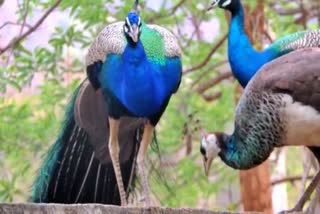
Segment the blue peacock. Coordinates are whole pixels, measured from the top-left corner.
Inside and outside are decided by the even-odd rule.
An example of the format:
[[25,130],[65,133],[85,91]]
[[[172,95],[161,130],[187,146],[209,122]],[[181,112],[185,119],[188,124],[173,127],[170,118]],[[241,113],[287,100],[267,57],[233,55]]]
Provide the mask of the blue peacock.
[[279,39],[262,51],[257,51],[252,45],[245,32],[244,25],[244,10],[240,0],[215,0],[209,9],[213,8],[217,6],[223,9],[230,11],[232,16],[229,28],[228,41],[228,57],[231,68],[234,75],[241,85],[244,88],[257,71],[265,64],[285,54],[298,49],[310,47],[320,47],[320,30],[310,30],[297,32],[293,34],[287,35]]
[[[296,115],[290,115],[277,111],[284,105],[291,102],[296,103],[301,101],[305,108],[297,108],[303,111],[312,108],[316,112],[315,115],[319,112],[319,100],[312,97],[313,101],[306,100],[307,93],[311,93],[317,94],[320,89],[315,86],[307,92],[303,91],[302,86],[297,83],[299,79],[290,79],[290,75],[295,75],[294,73],[290,74],[290,69],[281,70],[279,64],[279,68],[270,69],[265,69],[260,76],[265,75],[264,79],[256,77],[254,83],[246,90],[237,107],[235,121],[235,132],[230,136],[220,133],[210,134],[203,138],[200,151],[204,156],[206,174],[208,172],[213,156],[219,154],[222,160],[228,165],[237,169],[246,169],[251,168],[259,164],[267,158],[275,146],[282,146],[285,140],[287,145],[293,144],[311,146],[309,147],[320,162],[320,152],[317,146],[320,144],[301,141],[298,143],[292,139],[283,139],[287,131],[294,128],[285,126],[286,120],[292,119]],[[233,74],[242,86],[246,87],[251,78],[255,75],[262,66],[282,56],[288,57],[286,55],[295,50],[311,47],[319,47],[320,43],[320,30],[303,31],[281,38],[264,50],[259,52],[253,48],[244,30],[244,14],[243,7],[240,0],[215,0],[209,9],[218,6],[231,12],[232,16],[229,32],[228,43],[228,55]],[[300,211],[320,179],[320,175],[317,174],[314,179],[296,205],[291,211]],[[304,138],[310,134],[314,135],[317,132],[311,126],[308,120],[316,121],[318,125],[320,120],[314,120],[308,116],[306,111],[305,114],[300,114],[301,118],[307,117],[302,123],[311,129],[310,133],[300,133],[300,137]],[[318,78],[305,80],[302,76],[300,80],[306,84],[319,84]],[[276,82],[276,78],[282,78],[282,89],[276,90],[280,82]],[[269,81],[266,88],[265,82],[268,76],[275,78],[274,82]],[[300,68],[299,75],[302,75],[303,68],[300,62]],[[309,72],[317,73],[317,68],[312,68]],[[290,88],[285,88],[287,83],[291,83]],[[209,143],[207,142],[217,142],[217,145]],[[264,132],[264,135],[258,134]],[[300,93],[302,90],[305,94]],[[280,140],[281,144],[277,145]],[[285,78],[289,79],[285,82]],[[313,54],[313,59],[316,59]]]
[[[140,173],[145,199],[145,205],[150,206],[150,193],[145,166],[145,156],[148,146],[152,141],[154,129],[166,108],[171,97],[179,88],[182,72],[181,51],[177,41],[173,34],[166,29],[156,25],[148,25],[143,22],[137,11],[138,1],[136,0],[132,10],[127,15],[124,22],[119,22],[106,26],[92,43],[86,56],[86,63],[88,80],[85,85],[77,91],[67,115],[67,119],[61,135],[53,147],[41,170],[40,175],[34,185],[34,201],[47,202],[41,200],[49,195],[56,199],[49,202],[61,202],[71,190],[76,190],[76,200],[82,197],[83,201],[75,200],[70,202],[105,202],[108,196],[112,201],[115,198],[105,186],[112,187],[115,194],[120,194],[120,202],[114,204],[127,205],[128,190],[135,176],[135,165],[136,161]],[[74,166],[78,167],[85,179],[74,174]],[[77,152],[82,152],[83,157],[77,156]],[[69,183],[63,182],[70,178]],[[103,200],[93,200],[101,197]],[[92,196],[92,200],[86,200]]]
[[148,25],[143,22],[137,11],[138,1],[136,1],[133,10],[129,12],[124,22],[120,22],[106,26],[92,44],[89,49],[86,59],[88,77],[95,90],[101,90],[109,111],[108,119],[110,130],[108,145],[117,180],[122,205],[126,205],[126,195],[123,184],[119,161],[119,149],[118,136],[120,119],[125,116],[128,116],[147,119],[144,125],[143,134],[137,158],[138,169],[141,177],[145,198],[146,207],[150,205],[150,192],[144,162],[146,152],[149,144],[151,143],[154,129],[166,108],[172,94],[176,92],[180,84],[182,72],[181,55],[181,51],[177,41],[173,34],[164,28],[156,25]]

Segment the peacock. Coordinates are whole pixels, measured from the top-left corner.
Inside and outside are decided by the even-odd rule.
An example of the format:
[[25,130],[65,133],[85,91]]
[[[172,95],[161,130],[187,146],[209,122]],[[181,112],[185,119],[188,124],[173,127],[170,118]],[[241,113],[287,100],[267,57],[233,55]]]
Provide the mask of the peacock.
[[249,81],[260,68],[265,64],[273,60],[294,50],[310,47],[320,47],[320,30],[314,30],[302,31],[287,35],[279,39],[262,51],[257,51],[252,45],[245,32],[244,25],[244,10],[240,0],[214,0],[211,6],[208,10],[217,6],[223,9],[230,11],[232,16],[229,28],[228,41],[228,56],[231,69],[235,77],[244,88],[247,85]]
[[[85,80],[75,91],[65,113],[65,118],[59,135],[56,141],[49,150],[45,159],[40,169],[32,187],[32,191],[31,202],[38,203],[62,203],[66,204],[81,203],[98,203],[120,205],[121,201],[109,152],[105,142],[108,139],[110,130],[105,121],[109,114],[104,98],[101,94],[96,92],[88,80]],[[142,134],[143,120],[130,117],[125,117],[120,124],[119,139],[121,150],[120,166],[121,165],[124,184],[127,192],[133,189],[136,178],[136,159]]]
[[[208,174],[213,158],[219,156],[224,163],[235,169],[250,169],[260,164],[267,159],[275,147],[290,146],[308,146],[320,163],[320,53],[320,49],[312,48],[295,51],[287,54],[263,66],[247,85],[235,111],[235,123],[234,132],[230,135],[221,132],[217,132],[206,134],[202,137],[200,151],[203,156],[206,175]],[[295,206],[291,211],[301,211],[305,203],[308,199],[320,180],[320,170],[315,176],[303,195]]]
[[127,205],[125,187],[119,159],[122,160],[122,152],[119,147],[119,132],[121,132],[120,119],[125,116],[130,116],[136,118],[145,118],[143,133],[137,157],[138,170],[140,174],[145,198],[145,205],[150,207],[150,192],[145,165],[145,157],[148,146],[151,141],[155,127],[165,110],[171,97],[178,89],[180,84],[182,72],[181,51],[175,36],[165,28],[155,25],[149,25],[143,22],[139,14],[137,9],[139,2],[136,0],[132,9],[127,15],[124,22],[119,22],[106,26],[93,42],[89,48],[86,58],[87,73],[90,83],[97,92],[102,94],[108,110],[108,116],[101,119],[106,119],[105,123],[106,129],[109,129],[109,139],[105,142],[108,146],[116,177],[121,200],[121,205]]

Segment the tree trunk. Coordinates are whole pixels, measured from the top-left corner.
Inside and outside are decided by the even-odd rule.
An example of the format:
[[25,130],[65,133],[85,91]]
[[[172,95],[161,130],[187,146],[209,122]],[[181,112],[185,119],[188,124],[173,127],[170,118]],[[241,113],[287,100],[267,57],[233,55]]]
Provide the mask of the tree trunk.
[[[269,161],[267,160],[262,164],[252,169],[248,170],[244,170],[240,171],[240,178],[241,198],[243,206],[244,211],[257,211],[265,213],[273,213],[272,205],[271,188],[270,182]],[[245,15],[246,13],[245,23],[246,33],[248,34],[249,38],[256,48],[262,48],[262,40],[261,36],[263,32],[264,24],[264,18],[263,14],[264,4],[264,0],[259,0],[256,7],[251,14],[245,5]],[[235,102],[237,103],[241,94],[242,90],[240,86],[237,86],[235,93]]]

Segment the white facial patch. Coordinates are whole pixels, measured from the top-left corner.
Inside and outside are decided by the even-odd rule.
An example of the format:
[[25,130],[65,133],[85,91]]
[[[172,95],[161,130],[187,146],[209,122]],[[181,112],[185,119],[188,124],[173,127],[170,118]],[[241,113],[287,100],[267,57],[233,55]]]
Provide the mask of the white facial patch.
[[214,0],[212,4],[212,6],[217,6],[220,1],[221,0]]
[[209,158],[207,159],[216,157],[221,150],[218,145],[217,143],[217,139],[215,134],[210,134],[203,138],[201,143],[202,147],[206,150],[206,157]]
[[222,7],[227,7],[225,6],[231,5],[229,4],[233,1],[232,0],[229,0],[225,1],[222,5]]
[[132,32],[133,30],[130,22],[127,16],[126,18],[126,22],[130,29],[127,30],[130,31]]
[[128,33],[129,31],[128,27],[125,25],[124,24],[124,29],[125,33]]

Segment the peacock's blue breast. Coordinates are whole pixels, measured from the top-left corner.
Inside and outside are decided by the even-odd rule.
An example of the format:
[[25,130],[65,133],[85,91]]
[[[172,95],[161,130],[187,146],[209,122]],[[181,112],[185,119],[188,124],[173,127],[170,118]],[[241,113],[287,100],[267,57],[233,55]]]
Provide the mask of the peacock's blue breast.
[[180,79],[179,72],[175,72],[174,68],[181,64],[168,59],[166,65],[161,65],[146,59],[142,59],[138,57],[131,57],[128,59],[124,60],[122,55],[111,54],[113,55],[108,55],[100,75],[102,90],[106,89],[112,93],[127,109],[132,114],[139,117],[146,117],[151,116],[159,112],[163,106],[164,102],[169,98]]

